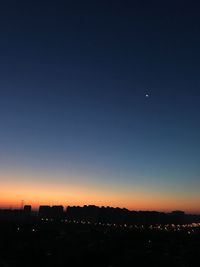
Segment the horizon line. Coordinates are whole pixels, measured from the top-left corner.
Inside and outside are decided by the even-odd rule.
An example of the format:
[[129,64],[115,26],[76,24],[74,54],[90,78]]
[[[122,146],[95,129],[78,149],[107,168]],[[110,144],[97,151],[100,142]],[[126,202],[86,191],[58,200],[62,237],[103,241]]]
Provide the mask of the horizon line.
[[24,207],[27,206],[31,206],[32,211],[37,212],[41,206],[57,207],[62,206],[64,211],[69,207],[79,207],[81,208],[93,206],[93,207],[102,208],[109,208],[125,210],[132,212],[152,212],[165,213],[182,212],[187,215],[200,215],[200,212],[197,212],[191,213],[184,210],[178,209],[171,210],[167,211],[159,210],[154,210],[136,209],[129,209],[125,207],[121,207],[105,206],[99,206],[91,204],[79,205],[67,205],[59,204],[61,205],[44,204],[38,205],[24,204],[23,207],[15,206],[11,205],[6,207],[7,206],[1,207],[0,205],[0,210],[24,210]]

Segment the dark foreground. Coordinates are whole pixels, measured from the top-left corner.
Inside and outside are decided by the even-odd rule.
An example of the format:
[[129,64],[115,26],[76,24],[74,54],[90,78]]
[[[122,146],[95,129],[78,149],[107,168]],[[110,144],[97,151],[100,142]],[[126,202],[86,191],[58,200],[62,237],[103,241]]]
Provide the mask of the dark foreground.
[[10,223],[0,222],[0,234],[1,238],[0,247],[0,267],[21,266],[19,267],[28,266],[53,266],[57,267],[62,266],[129,266],[169,266],[184,267],[189,266],[194,267],[199,260],[200,250],[200,231],[198,227],[189,229],[183,228],[177,230],[169,229],[165,230],[155,229],[128,228],[119,226],[83,224],[77,224],[73,222],[61,223],[39,221],[41,222],[32,222],[20,224],[15,222]]

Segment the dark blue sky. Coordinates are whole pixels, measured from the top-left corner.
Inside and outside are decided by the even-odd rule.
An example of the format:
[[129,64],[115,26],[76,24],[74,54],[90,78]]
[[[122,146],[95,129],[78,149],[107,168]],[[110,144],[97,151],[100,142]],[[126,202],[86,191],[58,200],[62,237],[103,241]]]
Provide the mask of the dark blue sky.
[[[49,180],[64,187],[69,184],[91,184],[98,188],[110,186],[112,192],[117,193],[128,190],[131,199],[137,186],[144,194],[161,192],[169,198],[174,194],[174,208],[176,194],[189,201],[191,196],[199,200],[200,170],[199,164],[200,156],[200,126],[199,122],[200,112],[200,80],[199,76],[200,66],[200,4],[187,1],[108,1],[26,1],[3,0],[0,4],[0,149],[0,166],[2,170],[2,180],[6,172],[14,172],[18,176],[9,179],[14,181],[24,174],[34,176],[38,184],[41,178],[47,185]],[[147,92],[151,97],[145,98]]]

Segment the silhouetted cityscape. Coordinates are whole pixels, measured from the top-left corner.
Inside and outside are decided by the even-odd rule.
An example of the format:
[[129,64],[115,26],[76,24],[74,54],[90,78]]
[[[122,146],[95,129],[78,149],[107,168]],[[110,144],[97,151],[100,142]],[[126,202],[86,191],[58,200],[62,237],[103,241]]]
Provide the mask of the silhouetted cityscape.
[[92,205],[80,207],[78,206],[69,206],[65,208],[62,206],[40,206],[38,211],[33,211],[31,205],[25,205],[23,209],[14,210],[10,209],[4,209],[0,210],[0,222],[1,248],[0,266],[29,266],[33,267],[38,266],[125,266],[169,266],[192,267],[197,259],[200,251],[200,216],[186,214],[182,211],[174,211],[170,213],[165,213],[153,211],[130,211],[126,209],[107,207],[99,207]]
[[173,224],[187,224],[196,223],[200,222],[200,215],[187,214],[183,211],[173,211],[168,213],[155,211],[131,211],[125,208],[100,207],[93,205],[84,205],[83,207],[77,206],[68,206],[65,208],[61,205],[55,205],[51,206],[47,205],[40,205],[38,211],[33,211],[31,205],[26,205],[21,209],[0,209],[0,216],[1,220],[15,220],[13,221],[22,220],[34,220],[61,221],[59,222],[67,221],[79,223],[83,222],[97,224],[97,223],[119,225],[125,225],[129,226],[138,225],[145,225],[143,226],[155,225],[162,224],[160,225]]
[[0,267],[178,267],[198,267],[200,251],[200,76],[200,1],[187,1],[79,0],[75,1],[59,0],[2,0],[0,4],[0,205]]

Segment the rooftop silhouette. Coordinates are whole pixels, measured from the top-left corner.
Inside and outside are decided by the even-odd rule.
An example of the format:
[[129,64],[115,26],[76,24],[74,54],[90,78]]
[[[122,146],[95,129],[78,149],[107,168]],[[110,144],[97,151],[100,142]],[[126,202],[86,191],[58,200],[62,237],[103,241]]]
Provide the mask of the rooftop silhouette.
[[99,207],[94,205],[76,206],[67,206],[66,208],[61,205],[54,206],[44,205],[39,206],[39,211],[33,211],[31,205],[25,205],[23,209],[4,209],[0,210],[0,219],[17,220],[33,220],[50,219],[58,221],[65,220],[69,220],[79,222],[83,221],[93,223],[103,223],[123,225],[144,225],[171,224],[179,224],[200,223],[200,215],[187,214],[183,211],[174,211],[167,213],[155,211],[131,211],[125,208]]

